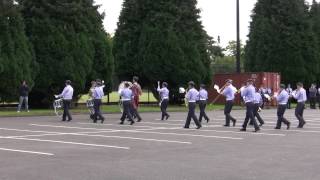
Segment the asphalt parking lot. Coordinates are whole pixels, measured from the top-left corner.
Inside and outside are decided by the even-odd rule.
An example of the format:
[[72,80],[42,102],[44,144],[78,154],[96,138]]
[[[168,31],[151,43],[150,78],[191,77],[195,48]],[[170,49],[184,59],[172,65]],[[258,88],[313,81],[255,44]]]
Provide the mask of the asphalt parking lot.
[[132,126],[118,124],[120,114],[105,114],[106,120],[104,124],[92,124],[86,115],[77,115],[72,122],[62,122],[56,117],[34,117],[0,118],[0,180],[33,180],[37,179],[46,180],[151,180],[249,180],[253,179],[262,180],[320,180],[320,174],[318,170],[320,166],[320,110],[305,110],[306,125],[304,129],[297,129],[297,121],[292,110],[286,111],[286,118],[292,122],[292,128],[287,131],[284,124],[281,130],[274,130],[276,119],[276,110],[262,110],[261,115],[266,122],[259,133],[250,132],[254,129],[249,126],[247,132],[239,132],[245,113],[242,109],[232,113],[238,120],[236,127],[227,128],[223,127],[224,121],[223,111],[212,111],[208,113],[211,120],[209,124],[203,123],[203,129],[196,130],[194,125],[189,129],[182,129],[187,113],[171,113],[171,118],[167,121],[159,121],[160,113],[145,113],[141,114],[143,121]]

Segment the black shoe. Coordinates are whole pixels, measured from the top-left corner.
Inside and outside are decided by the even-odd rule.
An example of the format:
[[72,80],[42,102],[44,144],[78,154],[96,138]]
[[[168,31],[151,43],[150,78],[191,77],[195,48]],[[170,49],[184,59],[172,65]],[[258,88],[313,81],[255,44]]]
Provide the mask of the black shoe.
[[203,126],[197,126],[196,130],[197,129],[199,129]]
[[97,123],[97,120],[94,120],[93,123]]
[[290,124],[292,123],[288,122],[287,126],[287,130],[291,129],[290,128]]
[[118,124],[123,125],[125,123],[122,121]]
[[276,127],[273,129],[282,129],[280,127]]
[[256,132],[260,131],[260,128],[256,129],[252,132]]
[[224,124],[226,125],[222,125],[225,127],[230,127],[230,125]]
[[69,122],[73,120],[71,119],[70,119],[66,121],[68,121]]
[[138,119],[137,122],[141,122],[142,119]]
[[245,128],[241,128],[240,131],[244,131],[243,132],[247,130]]
[[170,116],[171,115],[167,115],[166,118],[166,120],[168,120]]
[[131,119],[130,125],[133,125],[135,122],[132,120]]
[[185,126],[185,127],[183,128],[188,129],[190,128]]
[[103,119],[105,118],[101,119],[101,124],[103,124],[105,119]]
[[209,118],[205,121],[207,121],[208,124],[210,120]]
[[302,129],[306,123],[304,120],[301,125]]
[[67,121],[65,120],[60,120],[63,121]]
[[263,123],[259,124],[259,126],[261,127],[265,124]]

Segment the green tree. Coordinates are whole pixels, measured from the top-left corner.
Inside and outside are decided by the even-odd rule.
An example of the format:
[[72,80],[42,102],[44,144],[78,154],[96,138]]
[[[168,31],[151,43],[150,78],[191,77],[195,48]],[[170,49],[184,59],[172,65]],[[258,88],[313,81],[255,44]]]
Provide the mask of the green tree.
[[152,88],[158,80],[169,82],[172,100],[176,100],[179,86],[185,85],[188,81],[193,80],[197,83],[209,83],[211,79],[209,45],[209,38],[207,34],[204,30],[199,19],[199,9],[196,8],[196,0],[174,1],[176,0],[161,0],[157,1],[145,0],[125,0],[123,4],[123,8],[119,19],[118,28],[115,34],[113,51],[115,56],[116,72],[121,80],[128,79],[135,75],[141,76],[142,85]]
[[[318,3],[314,0],[313,1],[310,11],[310,15],[312,26],[313,31],[316,38],[315,38],[317,42],[318,52],[320,52],[320,3]],[[320,63],[320,56],[318,56],[318,60]],[[320,76],[320,72],[318,72],[318,77]],[[319,80],[320,80],[320,78],[316,79]]]
[[286,83],[293,83],[297,81],[302,81],[308,84],[316,80],[319,69],[319,63],[316,43],[308,15],[308,7],[304,0],[293,0],[289,1],[283,0],[258,0],[253,11],[252,20],[250,27],[249,39],[245,49],[245,67],[246,71],[262,71],[281,72],[282,80]]
[[113,62],[110,39],[108,35],[104,31],[102,23],[105,14],[99,14],[98,10],[98,6],[94,4],[93,0],[51,0],[47,1],[41,0],[34,1],[24,0],[19,0],[22,6],[22,10],[26,23],[27,29],[27,34],[34,46],[36,56],[36,60],[40,65],[40,72],[36,79],[36,84],[31,96],[34,103],[49,104],[53,98],[53,94],[60,92],[64,85],[64,80],[69,79],[72,81],[75,88],[75,96],[78,97],[78,95],[87,91],[87,86],[92,79],[99,78],[103,79],[110,85],[113,72]]
[[16,100],[19,94],[18,91],[20,84],[25,79],[31,88],[34,84],[34,78],[37,72],[37,65],[34,60],[34,56],[33,52],[32,47],[25,34],[25,26],[21,15],[18,7],[13,0],[0,0],[0,83],[0,89],[1,99],[5,101],[9,101]]

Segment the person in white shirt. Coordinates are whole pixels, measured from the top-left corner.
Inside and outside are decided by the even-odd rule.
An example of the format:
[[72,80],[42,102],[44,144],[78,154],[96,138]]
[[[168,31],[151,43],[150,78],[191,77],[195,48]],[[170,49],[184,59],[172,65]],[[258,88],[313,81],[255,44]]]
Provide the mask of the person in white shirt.
[[69,111],[72,100],[74,90],[71,85],[71,81],[70,80],[66,80],[65,83],[65,88],[64,88],[62,93],[58,95],[55,95],[56,98],[63,98],[63,106],[64,110],[62,118],[62,121],[66,121],[67,116],[68,117],[68,121],[71,121],[72,119],[72,117]]
[[303,117],[303,113],[305,108],[305,103],[307,100],[306,90],[303,88],[303,84],[300,82],[298,82],[297,85],[297,90],[296,90],[292,93],[293,99],[294,97],[297,101],[297,105],[295,111],[295,115],[298,120],[299,120],[299,124],[297,128],[303,128],[303,127],[306,123]]

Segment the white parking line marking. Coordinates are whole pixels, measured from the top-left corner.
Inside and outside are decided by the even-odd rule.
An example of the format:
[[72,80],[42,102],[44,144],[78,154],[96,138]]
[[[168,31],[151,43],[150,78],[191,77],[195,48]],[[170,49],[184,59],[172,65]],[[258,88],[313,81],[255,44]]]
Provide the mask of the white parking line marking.
[[108,130],[112,131],[116,129],[110,129],[94,128],[88,128],[82,127],[66,126],[58,126],[54,125],[40,124],[28,124],[31,126],[46,127],[61,128],[72,129],[76,129],[91,130],[99,130],[101,131]]
[[132,137],[122,136],[117,136],[99,135],[92,135],[81,133],[53,133],[49,134],[42,134],[34,135],[16,136],[10,136],[5,138],[18,138],[35,137],[51,136],[68,135],[83,136],[92,137],[96,137],[113,138],[125,139],[138,140],[146,141],[163,142],[170,143],[187,144],[192,144],[191,142],[179,141],[170,140],[160,139],[141,138]]
[[100,124],[86,123],[79,123],[81,122],[77,123],[78,124],[89,125],[104,126],[111,126],[126,127],[134,127],[149,128],[155,128],[152,126],[147,126],[133,125],[135,126],[129,125],[121,125],[121,126],[118,124]]
[[173,133],[156,132],[145,131],[133,130],[126,130],[128,131],[123,131],[126,132],[138,133],[149,134],[153,134],[168,135],[185,136],[195,137],[212,138],[222,139],[239,140],[243,140],[243,138],[238,138],[222,136],[216,136],[206,135],[190,134]]
[[22,150],[14,149],[0,148],[0,150],[4,151],[17,152],[23,153],[34,154],[43,155],[52,156],[55,154],[50,153],[38,152],[34,151],[30,151]]
[[85,146],[100,147],[112,148],[121,149],[129,150],[130,149],[129,147],[125,147],[109,145],[96,144],[92,144],[76,142],[60,141],[53,140],[39,139],[20,138],[8,137],[0,137],[0,138],[5,139],[9,139],[22,140],[31,141],[44,142],[59,143],[64,144],[81,145]]

